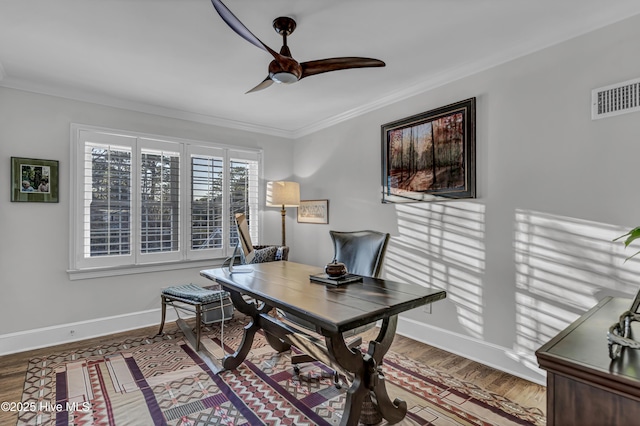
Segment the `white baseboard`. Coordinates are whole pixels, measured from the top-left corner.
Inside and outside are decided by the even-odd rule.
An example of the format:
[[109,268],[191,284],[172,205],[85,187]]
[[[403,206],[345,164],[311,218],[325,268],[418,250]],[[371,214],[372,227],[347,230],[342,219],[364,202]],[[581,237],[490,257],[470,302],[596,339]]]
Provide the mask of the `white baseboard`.
[[[66,324],[0,335],[0,355],[5,355],[87,339],[136,329],[151,326],[159,326],[161,317],[160,308],[151,310]],[[167,310],[166,322],[172,322],[178,318],[173,310]]]
[[[397,332],[402,335],[481,363],[508,373],[542,385],[546,385],[546,373],[538,367],[534,356],[527,354],[517,354],[512,350],[459,334],[444,330],[413,320],[400,317]],[[159,308],[152,310],[48,327],[25,331],[0,335],[0,355],[5,355],[117,333],[150,326],[159,326],[161,316]],[[175,312],[167,309],[167,323],[177,320]]]
[[546,386],[546,372],[539,368],[534,354],[517,353],[511,349],[492,344],[467,336],[438,328],[413,320],[399,317],[397,333],[423,343],[436,347],[496,369],[530,381],[541,385]]

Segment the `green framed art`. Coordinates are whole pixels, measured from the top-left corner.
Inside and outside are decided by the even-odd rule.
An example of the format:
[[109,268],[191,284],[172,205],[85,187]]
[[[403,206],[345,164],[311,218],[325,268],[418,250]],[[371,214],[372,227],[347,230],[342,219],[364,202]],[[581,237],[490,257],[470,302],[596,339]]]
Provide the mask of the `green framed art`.
[[15,157],[11,157],[11,202],[32,202],[55,203],[59,202],[59,187],[58,183],[59,167],[59,162],[55,160],[47,160]]

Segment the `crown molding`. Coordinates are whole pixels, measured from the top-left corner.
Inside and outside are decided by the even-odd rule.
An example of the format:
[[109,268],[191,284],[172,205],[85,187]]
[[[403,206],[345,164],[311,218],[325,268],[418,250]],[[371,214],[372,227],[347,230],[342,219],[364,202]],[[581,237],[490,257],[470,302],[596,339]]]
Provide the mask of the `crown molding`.
[[516,56],[495,62],[479,61],[467,64],[453,69],[440,72],[425,79],[414,83],[401,89],[390,93],[376,100],[345,112],[317,122],[299,129],[293,133],[294,138],[299,138],[313,133],[365,114],[394,104],[445,85],[494,67],[517,58]]
[[287,130],[217,117],[148,104],[131,101],[85,91],[70,87],[58,87],[37,83],[30,81],[11,78],[0,79],[0,87],[3,87],[84,102],[105,106],[123,109],[160,116],[239,130],[291,139],[294,137],[293,132]]
[[293,138],[296,139],[316,132],[375,110],[380,109],[462,79],[485,71],[515,60],[563,43],[638,15],[630,16],[615,16],[607,17],[593,26],[577,31],[569,29],[561,35],[556,34],[552,37],[535,39],[519,44],[494,55],[450,69],[442,71],[415,82],[399,90],[391,92],[377,100],[298,129],[293,132]]
[[289,130],[174,109],[131,101],[88,92],[69,87],[55,87],[8,77],[0,62],[0,87],[4,87],[119,108],[171,118],[285,138],[294,140],[333,126],[365,114],[394,104],[464,78],[568,41],[607,26],[637,16],[608,16],[592,26],[578,31],[568,28],[563,34],[550,36],[543,35],[539,38],[521,43],[494,55],[428,76],[399,90],[391,92],[373,101],[294,130]]

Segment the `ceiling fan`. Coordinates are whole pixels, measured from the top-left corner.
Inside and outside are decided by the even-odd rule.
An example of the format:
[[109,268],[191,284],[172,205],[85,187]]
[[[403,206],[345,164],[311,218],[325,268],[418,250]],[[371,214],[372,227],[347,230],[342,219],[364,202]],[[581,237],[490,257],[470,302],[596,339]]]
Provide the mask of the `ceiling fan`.
[[376,59],[357,57],[341,57],[310,61],[300,63],[293,59],[287,43],[287,38],[296,28],[296,21],[289,17],[278,17],[273,22],[273,27],[283,38],[283,45],[278,53],[266,45],[247,29],[233,13],[219,0],[210,0],[220,16],[230,28],[243,38],[257,47],[271,54],[275,58],[268,66],[268,76],[260,83],[246,93],[255,92],[269,87],[273,82],[287,84],[294,83],[305,77],[332,71],[355,68],[374,67],[385,67],[385,62]]

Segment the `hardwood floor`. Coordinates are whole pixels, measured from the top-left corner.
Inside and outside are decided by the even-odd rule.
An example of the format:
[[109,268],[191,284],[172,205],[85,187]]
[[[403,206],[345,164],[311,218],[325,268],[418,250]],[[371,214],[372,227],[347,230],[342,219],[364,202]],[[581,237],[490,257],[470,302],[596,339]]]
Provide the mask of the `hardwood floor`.
[[391,350],[405,355],[422,363],[448,373],[464,381],[473,383],[486,390],[503,396],[524,407],[536,407],[546,414],[546,387],[520,378],[448,352],[435,347],[423,344],[402,336],[396,336],[392,345]]
[[[497,393],[525,407],[537,407],[544,413],[546,409],[546,387],[533,383],[430,346],[415,341],[398,335],[394,340],[392,350],[410,357],[468,382],[472,382],[489,391]],[[4,356],[0,357],[0,402],[20,402],[21,398],[28,361],[34,357],[60,352],[77,350],[95,345],[121,341],[131,338],[150,336],[157,334],[157,327],[154,326],[92,339]],[[17,413],[0,410],[0,425],[15,425],[17,421]],[[170,332],[178,328],[174,323],[166,323],[164,332]]]

